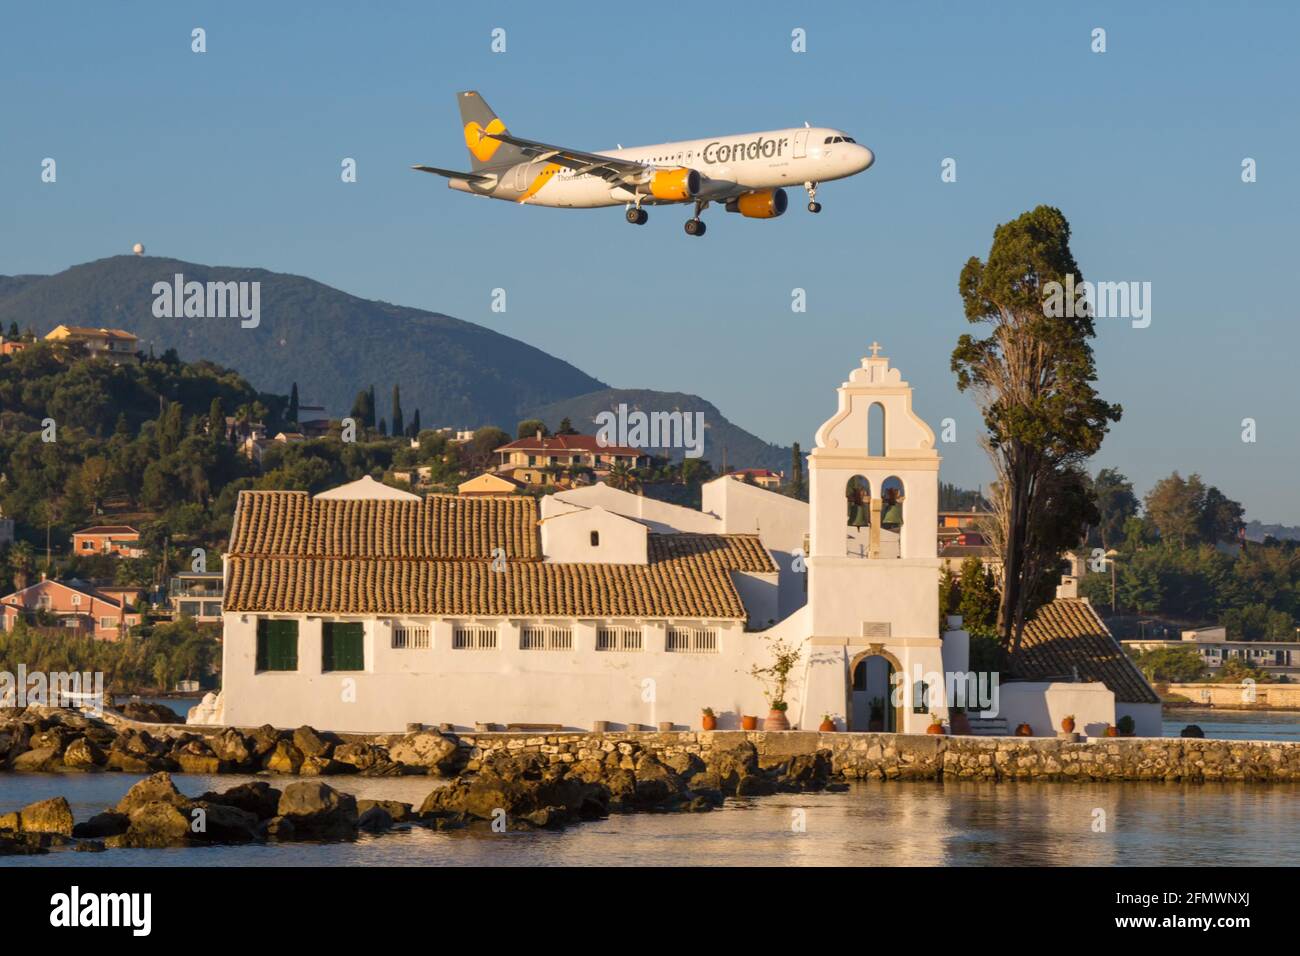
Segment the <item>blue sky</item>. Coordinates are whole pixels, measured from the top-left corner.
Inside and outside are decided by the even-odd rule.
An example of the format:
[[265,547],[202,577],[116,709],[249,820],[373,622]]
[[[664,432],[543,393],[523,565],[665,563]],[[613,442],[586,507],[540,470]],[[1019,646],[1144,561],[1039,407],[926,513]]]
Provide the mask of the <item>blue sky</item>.
[[[769,440],[805,442],[834,409],[833,389],[875,339],[916,388],[916,409],[932,423],[955,418],[958,442],[941,446],[944,479],[970,487],[987,480],[974,404],[954,388],[948,354],[966,326],[955,284],[965,259],[987,254],[994,226],[1042,202],[1058,206],[1073,224],[1073,249],[1087,279],[1152,282],[1152,325],[1101,320],[1096,345],[1102,394],[1126,410],[1093,464],[1120,467],[1143,492],[1168,471],[1196,472],[1246,504],[1249,518],[1300,523],[1294,484],[1300,452],[1293,369],[1300,339],[1292,290],[1300,194],[1291,165],[1300,153],[1296,5],[959,3],[591,6],[565,4],[140,3],[6,4],[0,34],[0,273],[48,273],[145,244],[152,255],[305,274],[354,294],[445,312],[530,342],[615,385],[697,392],[734,421]],[[454,91],[477,88],[517,134],[588,150],[812,123],[842,127],[877,153],[871,171],[821,189],[822,215],[808,215],[800,192],[783,219],[756,222],[709,209],[707,237],[685,236],[686,210],[657,209],[643,228],[625,225],[620,209],[566,212],[473,199],[407,167],[418,162],[465,169]],[[42,158],[58,160],[58,183],[40,183]],[[344,156],[358,160],[358,183],[339,181]],[[1258,161],[1258,183],[1241,183],[1242,158]],[[190,30],[207,30],[207,53],[190,52]],[[1107,30],[1107,53],[1090,52],[1092,28]],[[793,288],[807,290],[808,312],[790,312]],[[940,182],[943,158],[957,159],[957,182]],[[807,30],[807,53],[790,52],[794,28]],[[491,53],[491,30],[506,30],[506,53]],[[1257,442],[1240,441],[1245,417],[1257,420]],[[496,287],[507,289],[507,312],[490,311]]]

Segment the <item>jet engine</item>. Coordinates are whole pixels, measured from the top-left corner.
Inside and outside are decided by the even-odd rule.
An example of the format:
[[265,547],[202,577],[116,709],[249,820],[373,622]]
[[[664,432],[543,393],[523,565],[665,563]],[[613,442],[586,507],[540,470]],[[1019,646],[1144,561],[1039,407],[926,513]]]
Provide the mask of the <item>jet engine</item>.
[[689,200],[697,196],[701,188],[701,177],[697,170],[684,168],[665,171],[658,171],[652,174],[648,184],[649,193],[657,199],[671,201]]
[[779,187],[774,189],[747,193],[727,202],[725,207],[728,212],[738,212],[748,218],[766,219],[779,217],[787,210],[788,198],[785,190]]

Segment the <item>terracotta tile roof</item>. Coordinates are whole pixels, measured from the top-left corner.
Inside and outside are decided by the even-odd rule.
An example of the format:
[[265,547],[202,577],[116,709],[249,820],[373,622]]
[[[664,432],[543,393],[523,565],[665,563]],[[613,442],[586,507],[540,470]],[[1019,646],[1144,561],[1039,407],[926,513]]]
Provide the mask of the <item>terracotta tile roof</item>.
[[230,554],[288,557],[367,558],[393,558],[410,560],[491,559],[493,548],[502,548],[509,559],[536,559],[541,555],[536,531],[537,507],[534,498],[522,496],[496,499],[431,494],[423,501],[372,499],[332,500],[316,499],[304,492],[244,492],[240,494],[230,546]]
[[74,535],[102,535],[106,534],[123,535],[134,535],[138,536],[139,532],[131,526],[123,525],[101,525],[90,527],[74,532]]
[[648,454],[647,450],[623,446],[611,445],[602,446],[595,435],[557,435],[539,439],[532,437],[517,440],[497,448],[494,452],[523,451],[554,452],[559,451],[580,451],[614,455],[643,457]]
[[1087,681],[1101,681],[1114,693],[1116,701],[1135,703],[1158,703],[1159,699],[1136,666],[1116,641],[1088,601],[1076,598],[1058,598],[1042,607],[1025,627],[1021,649],[1013,665],[1016,676],[1030,679],[1071,678],[1076,668],[1080,679]]
[[[224,609],[237,612],[517,616],[746,618],[747,613],[732,580],[731,571],[774,573],[778,570],[757,535],[649,534],[648,564],[572,564],[542,561],[538,546],[536,501],[530,497],[472,498],[434,494],[419,502],[380,500],[318,500],[299,492],[243,492],[240,497],[230,547]],[[492,549],[502,547],[508,556],[503,570],[493,570]]]

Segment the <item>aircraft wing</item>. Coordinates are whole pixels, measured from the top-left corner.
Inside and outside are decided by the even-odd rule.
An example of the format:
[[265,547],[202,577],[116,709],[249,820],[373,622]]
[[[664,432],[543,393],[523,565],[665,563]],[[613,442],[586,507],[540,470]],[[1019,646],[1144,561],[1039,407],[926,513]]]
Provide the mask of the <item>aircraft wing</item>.
[[579,174],[592,174],[617,185],[643,180],[647,168],[641,163],[614,157],[568,149],[518,137],[503,132],[493,134],[484,132],[483,136],[512,145],[538,161],[551,162],[573,169]]
[[488,182],[494,180],[494,176],[471,173],[461,172],[425,165],[413,165],[411,169],[442,176],[451,179],[459,179],[471,182]]

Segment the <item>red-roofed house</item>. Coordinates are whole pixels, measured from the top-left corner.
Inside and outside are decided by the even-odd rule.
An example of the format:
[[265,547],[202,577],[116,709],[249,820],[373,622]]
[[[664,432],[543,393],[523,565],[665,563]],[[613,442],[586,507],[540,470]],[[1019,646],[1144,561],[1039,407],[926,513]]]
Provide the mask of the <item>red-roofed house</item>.
[[132,589],[105,591],[79,581],[43,580],[26,588],[0,598],[0,623],[5,631],[10,631],[18,619],[34,620],[38,612],[43,611],[58,617],[64,626],[101,640],[116,641],[124,634],[125,628],[140,623],[140,615],[130,603],[130,595],[140,593]]
[[73,534],[72,545],[74,555],[108,555],[118,557],[138,558],[144,555],[144,549],[140,547],[140,534],[136,529],[125,525],[103,525],[86,528]]
[[726,476],[743,481],[750,481],[761,488],[776,488],[780,486],[783,480],[783,474],[763,468],[745,468],[729,472]]
[[558,435],[544,438],[539,432],[536,436],[515,441],[497,448],[495,452],[499,457],[498,473],[507,475],[527,484],[539,485],[553,483],[552,476],[546,472],[546,468],[559,468],[584,467],[592,469],[598,477],[605,475],[616,465],[621,464],[632,470],[648,464],[650,456],[642,450],[623,446],[602,445],[595,435]]

